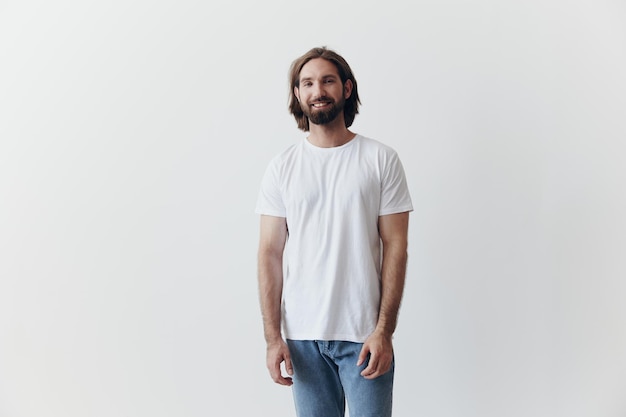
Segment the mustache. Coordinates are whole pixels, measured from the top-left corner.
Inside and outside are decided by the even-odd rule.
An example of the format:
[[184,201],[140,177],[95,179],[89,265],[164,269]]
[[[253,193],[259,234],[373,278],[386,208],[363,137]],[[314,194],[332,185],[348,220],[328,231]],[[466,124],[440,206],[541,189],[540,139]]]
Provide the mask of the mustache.
[[334,101],[332,98],[325,96],[320,96],[322,97],[317,97],[310,101],[309,100],[309,104],[324,103],[334,103]]

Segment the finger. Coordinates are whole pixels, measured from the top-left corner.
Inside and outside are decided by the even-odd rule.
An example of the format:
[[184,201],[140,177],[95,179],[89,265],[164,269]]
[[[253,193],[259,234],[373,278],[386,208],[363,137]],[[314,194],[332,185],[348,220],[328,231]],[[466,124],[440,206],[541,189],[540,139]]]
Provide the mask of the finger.
[[293,376],[293,368],[291,360],[290,355],[286,354],[285,357],[284,362],[285,360],[285,369],[288,375]]
[[356,366],[360,366],[364,363],[367,358],[368,354],[370,353],[369,348],[367,344],[364,344],[360,352]]
[[294,383],[293,382],[291,377],[284,377],[281,375],[278,380],[275,380],[276,383],[280,385],[286,386],[290,386]]
[[370,354],[368,366],[361,372],[361,375],[365,377],[373,374],[376,370],[377,369],[379,360],[378,359],[378,355],[374,354]]
[[386,358],[380,358],[377,362],[376,370],[375,368],[372,373],[364,375],[363,375],[365,379],[374,379],[385,374],[390,370],[391,366],[391,361]]
[[270,370],[270,374],[274,382],[280,385],[288,386],[292,385],[292,378],[288,377],[284,377],[281,372],[280,365],[280,363],[277,363],[275,367],[274,367]]
[[[279,371],[278,373],[279,381],[277,381],[280,385],[289,386],[293,384],[292,378],[289,376],[283,376],[283,374],[279,365]],[[293,371],[289,354],[285,354],[284,357],[285,367],[285,371],[289,374],[287,375],[292,375]]]

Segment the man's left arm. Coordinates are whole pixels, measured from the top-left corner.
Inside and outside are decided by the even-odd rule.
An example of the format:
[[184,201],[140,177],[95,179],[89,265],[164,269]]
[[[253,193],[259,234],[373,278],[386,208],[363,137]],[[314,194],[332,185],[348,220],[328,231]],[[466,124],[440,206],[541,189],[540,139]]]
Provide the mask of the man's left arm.
[[373,379],[384,374],[390,370],[393,356],[392,336],[396,327],[398,314],[404,288],[407,259],[408,229],[409,212],[379,216],[379,233],[383,244],[382,263],[381,299],[377,325],[375,330],[364,343],[357,363],[358,367],[370,356],[368,365],[360,374],[367,379]]

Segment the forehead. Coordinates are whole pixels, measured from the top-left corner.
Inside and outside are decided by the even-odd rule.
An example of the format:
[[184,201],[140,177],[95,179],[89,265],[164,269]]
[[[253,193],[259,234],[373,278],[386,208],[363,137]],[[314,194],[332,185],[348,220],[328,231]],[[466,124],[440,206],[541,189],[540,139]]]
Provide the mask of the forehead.
[[332,75],[339,77],[339,73],[335,65],[331,62],[323,58],[314,58],[305,64],[302,68],[300,72],[300,79],[311,78],[317,78]]

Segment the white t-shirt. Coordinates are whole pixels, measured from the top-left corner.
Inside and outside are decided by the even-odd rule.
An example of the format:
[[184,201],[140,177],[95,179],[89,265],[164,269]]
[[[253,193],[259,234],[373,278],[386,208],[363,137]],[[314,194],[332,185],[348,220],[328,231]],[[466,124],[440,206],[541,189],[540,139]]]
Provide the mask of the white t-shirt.
[[359,135],[340,147],[326,148],[315,147],[306,138],[282,152],[271,161],[263,178],[255,213],[286,218],[288,237],[285,253],[282,313],[284,337],[295,340],[337,340],[363,342],[374,330],[377,322],[380,300],[381,260],[381,246],[378,228],[378,216],[413,210],[403,168],[395,151],[380,142]]

